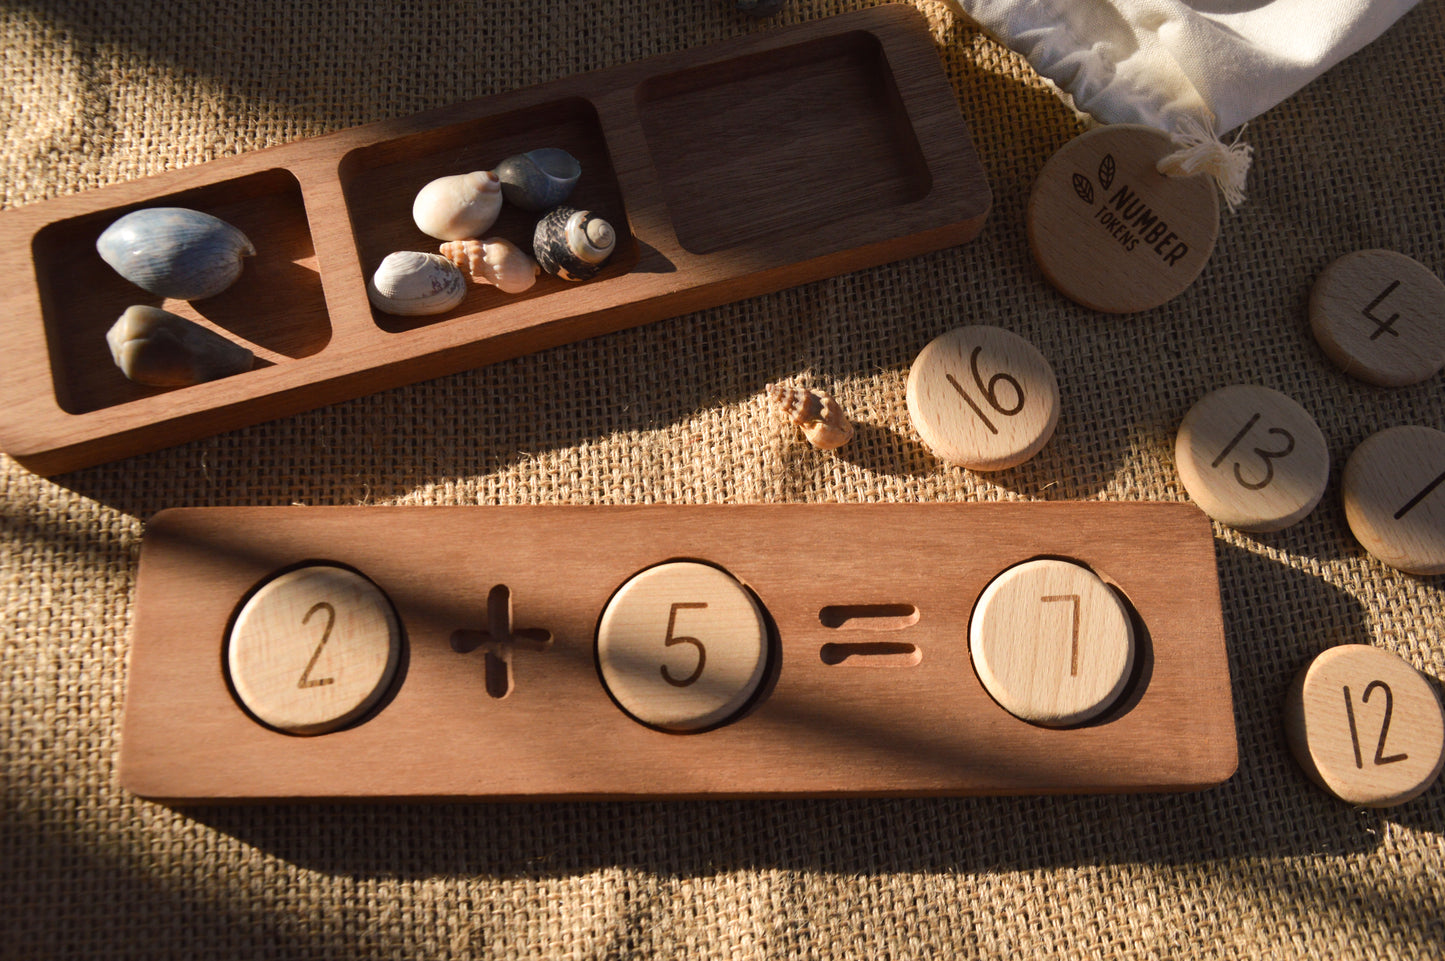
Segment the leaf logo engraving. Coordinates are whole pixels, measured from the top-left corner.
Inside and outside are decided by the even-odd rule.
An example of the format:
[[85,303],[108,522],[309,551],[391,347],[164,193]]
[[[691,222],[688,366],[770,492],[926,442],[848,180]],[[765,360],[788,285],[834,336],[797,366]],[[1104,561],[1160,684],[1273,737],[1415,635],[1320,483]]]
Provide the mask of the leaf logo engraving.
[[1072,180],[1074,189],[1080,198],[1086,203],[1092,205],[1094,201],[1094,191],[1093,186],[1087,177],[1079,173],[1074,173]]
[[1115,161],[1111,154],[1105,154],[1100,163],[1098,174],[1099,181],[1102,189],[1106,190],[1110,189],[1116,173],[1116,166]]

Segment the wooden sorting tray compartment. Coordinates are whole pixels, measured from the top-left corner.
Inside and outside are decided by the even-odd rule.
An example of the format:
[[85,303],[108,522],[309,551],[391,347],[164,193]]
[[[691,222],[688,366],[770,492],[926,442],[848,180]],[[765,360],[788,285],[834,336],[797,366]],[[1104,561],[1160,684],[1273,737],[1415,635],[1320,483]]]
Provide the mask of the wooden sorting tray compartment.
[[[120,762],[121,783],[138,795],[180,803],[246,799],[463,799],[1005,794],[1195,789],[1223,782],[1238,764],[1232,699],[1210,523],[1190,504],[1088,503],[317,508],[195,508],[162,512],[148,525],[139,565]],[[306,736],[279,731],[253,718],[228,682],[227,640],[248,600],[271,577],[311,563],[345,567],[366,579],[390,601],[403,642],[400,667],[370,714],[332,732]],[[732,719],[692,733],[658,730],[623,712],[602,679],[598,638],[610,600],[636,573],[679,560],[716,565],[745,587],[766,615],[771,653],[758,694]],[[1068,559],[1091,570],[1123,596],[1134,620],[1136,655],[1128,684],[1106,713],[1078,726],[1051,729],[1019,719],[990,698],[970,658],[969,625],[986,587],[1000,573],[1035,558]],[[293,697],[343,671],[343,628],[327,644],[313,596],[283,615],[289,661],[280,667]],[[695,662],[705,682],[720,648],[695,618],[649,638],[647,673],[670,660],[681,675]],[[504,655],[510,679],[497,684],[489,654],[456,641],[458,631],[513,631],[488,624],[499,587],[520,641]],[[330,616],[342,625],[347,604],[338,598]],[[684,632],[710,651],[704,666]],[[672,606],[693,618],[698,597]]]
[[[967,241],[980,230],[992,197],[924,19],[910,6],[894,4],[777,30],[235,157],[9,211],[0,216],[5,272],[3,341],[11,363],[0,388],[0,447],[33,471],[57,474],[356,396]],[[546,276],[521,296],[473,285],[462,305],[443,315],[399,318],[373,310],[365,283],[384,255],[396,250],[436,250],[410,219],[411,202],[419,188],[436,176],[492,168],[506,156],[543,146],[563,147],[579,159],[584,172],[570,203],[609,219],[619,234],[618,247],[600,276],[579,285]],[[126,212],[152,206],[188,206],[214,214],[245,231],[258,248],[234,285],[216,297],[190,303],[153,297],[116,275],[94,251],[98,234]],[[241,339],[256,350],[256,369],[217,381],[169,390],[128,382],[111,361],[103,334],[126,307],[140,303],[161,306]],[[492,233],[529,247],[535,216],[506,206]]]

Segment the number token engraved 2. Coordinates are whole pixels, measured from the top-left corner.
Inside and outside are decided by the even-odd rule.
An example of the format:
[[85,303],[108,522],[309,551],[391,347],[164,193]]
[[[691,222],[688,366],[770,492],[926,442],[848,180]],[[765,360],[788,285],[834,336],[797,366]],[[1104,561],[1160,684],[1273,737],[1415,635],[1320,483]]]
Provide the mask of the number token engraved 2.
[[[1384,752],[1393,709],[1393,695],[1388,684],[1380,680],[1373,680],[1365,689],[1361,697],[1362,704],[1368,702],[1373,691],[1379,689],[1383,691],[1385,697],[1383,718],[1374,760],[1376,766],[1407,760],[1409,754],[1401,753],[1385,757]],[[1356,768],[1363,769],[1364,765],[1353,706],[1349,686],[1343,686],[1343,691],[1351,737],[1353,744]]]
[[696,647],[698,654],[696,666],[691,674],[681,679],[676,678],[670,673],[666,664],[661,665],[660,670],[661,675],[666,682],[676,687],[685,687],[696,682],[702,674],[706,660],[706,648],[699,639],[689,636],[674,635],[677,612],[681,609],[705,609],[708,605],[704,602],[679,602],[671,604],[664,646],[670,647],[680,644],[690,644]]
[[301,620],[304,626],[317,611],[325,610],[327,620],[321,636],[297,684],[298,689],[303,689],[322,686],[334,683],[335,677],[329,677],[311,680],[309,676],[329,638],[335,622],[336,613],[334,606],[327,602],[317,602]]

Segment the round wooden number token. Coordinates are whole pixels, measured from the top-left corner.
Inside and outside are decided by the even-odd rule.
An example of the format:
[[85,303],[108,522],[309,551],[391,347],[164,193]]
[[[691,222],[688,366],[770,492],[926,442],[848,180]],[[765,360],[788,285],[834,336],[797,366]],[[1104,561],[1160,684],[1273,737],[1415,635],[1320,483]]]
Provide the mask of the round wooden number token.
[[986,691],[1007,711],[1021,719],[1044,726],[1059,727],[1080,724],[1105,712],[1126,688],[1134,662],[1134,635],[1128,612],[1118,595],[1089,569],[1075,563],[1042,558],[1012,567],[995,578],[982,593],[970,623],[970,647],[975,670]]
[[1432,684],[1409,664],[1394,654],[1366,645],[1345,645],[1322,652],[1295,679],[1286,702],[1285,727],[1292,753],[1308,775],[1333,795],[1352,804],[1380,807],[1403,803],[1423,793],[1439,775],[1445,762],[1445,715]]
[[911,367],[906,390],[907,405],[912,423],[927,447],[941,459],[980,471],[999,470],[1015,466],[1035,455],[1051,437],[1058,420],[1059,402],[1057,381],[1051,365],[1028,341],[1006,330],[988,326],[970,326],[949,331],[924,347]]
[[607,690],[624,711],[644,724],[676,732],[698,731],[725,722],[745,706],[764,677],[768,659],[768,631],[759,605],[741,584],[722,570],[698,562],[671,562],[644,570],[627,581],[608,602],[598,626],[597,653],[600,672]]
[[1219,216],[1215,182],[1207,175],[1179,177],[1161,175],[1156,165],[1179,148],[1166,133],[1136,124],[1099,127],[1070,141],[1044,165],[1032,193],[1026,215],[1029,240],[1035,258],[1049,283],[1070,299],[1086,307],[1108,313],[1128,313],[1154,308],[1174,298],[1195,281],[1210,257],[1218,235]]
[[1329,453],[1322,433],[1310,413],[1279,391],[1255,385],[1236,385],[1218,389],[1198,401],[1186,414],[1177,433],[1175,445],[1176,464],[1183,483],[1191,498],[1212,518],[1241,530],[1259,532],[1278,531],[1303,519],[1317,505],[1326,488],[1329,471]]
[[1329,358],[1347,373],[1366,382],[1382,386],[1405,386],[1426,380],[1445,367],[1445,284],[1426,267],[1402,254],[1387,250],[1363,250],[1341,257],[1325,268],[1312,288],[1309,311],[1313,334]]
[[1429,575],[1445,573],[1445,433],[1422,426],[1399,426],[1376,433],[1359,445],[1348,459],[1343,473],[1342,492],[1347,522],[1353,534],[1371,555],[1393,567],[1412,574]]
[[402,652],[399,622],[388,599],[373,583],[353,571],[329,565],[310,565],[281,574],[261,586],[239,610],[226,644],[227,667],[236,694],[252,715],[269,726],[294,734],[320,734],[338,729],[363,716],[388,692]]

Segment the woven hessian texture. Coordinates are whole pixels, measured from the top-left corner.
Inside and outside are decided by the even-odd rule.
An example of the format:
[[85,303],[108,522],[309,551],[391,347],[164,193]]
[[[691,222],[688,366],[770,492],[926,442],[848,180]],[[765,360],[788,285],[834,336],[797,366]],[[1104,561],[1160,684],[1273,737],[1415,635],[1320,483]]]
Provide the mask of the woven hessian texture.
[[[1127,318],[1098,315],[1065,301],[1044,283],[1027,250],[1023,210],[1041,165],[1082,128],[1023,61],[958,19],[946,4],[920,0],[995,195],[984,233],[972,243],[45,480],[0,458],[3,519],[0,744],[0,956],[8,958],[974,958],[1437,957],[1445,955],[1445,787],[1391,810],[1351,809],[1307,782],[1284,745],[1280,705],[1291,676],[1320,649],[1351,641],[1395,650],[1435,679],[1445,675],[1445,602],[1440,579],[1401,575],[1366,556],[1346,528],[1337,481],[1346,456],[1372,432],[1401,423],[1445,428],[1442,377],[1405,389],[1369,388],[1334,369],[1310,337],[1305,308],[1311,281],[1333,258],[1358,248],[1393,248],[1445,273],[1445,6],[1426,2],[1375,43],[1248,127],[1256,158],[1245,207],[1223,220],[1218,248],[1197,283],[1169,305]],[[1330,446],[1333,475],[1323,502],[1304,522],[1273,536],[1214,527],[1241,752],[1238,773],[1222,787],[1193,794],[1085,797],[712,802],[241,806],[179,811],[128,796],[115,779],[137,556],[148,517],[181,505],[566,504],[865,501],[1185,500],[1171,445],[1182,414],[1207,390],[1238,381],[1279,388],[1314,413]],[[4,206],[11,207],[846,10],[861,4],[794,0],[775,22],[740,18],[727,0],[603,3],[263,0],[167,5],[124,0],[12,0],[0,6]],[[911,431],[903,395],[910,361],[937,334],[970,322],[1002,325],[1030,339],[1055,365],[1064,401],[1056,436],[1030,463],[988,476],[936,461]],[[829,388],[860,427],[840,453],[815,452],[767,407],[765,386],[781,380]]]

